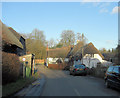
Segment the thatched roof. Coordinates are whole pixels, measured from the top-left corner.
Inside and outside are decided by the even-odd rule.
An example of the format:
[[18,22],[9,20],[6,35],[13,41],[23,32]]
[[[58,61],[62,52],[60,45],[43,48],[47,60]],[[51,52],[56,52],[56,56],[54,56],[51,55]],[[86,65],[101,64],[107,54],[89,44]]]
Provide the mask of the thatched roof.
[[[22,44],[19,42],[19,40],[16,38],[16,36],[8,29],[9,28],[0,21],[0,27],[2,27],[2,28],[0,28],[0,31],[2,31],[2,41],[3,41],[3,43],[5,43],[5,44],[9,44],[9,45],[15,45],[21,48],[23,48]],[[2,30],[1,29],[2,29]]]
[[48,57],[55,58],[65,58],[69,52],[70,51],[70,47],[61,47],[63,48],[50,49],[49,49],[48,53]]
[[9,30],[16,36],[19,41],[21,37],[21,35],[15,31],[12,27],[8,27]]
[[103,59],[104,57],[103,56],[95,46],[91,43],[88,44],[83,47],[80,48],[75,54],[77,57],[77,55],[81,55],[82,53],[82,48],[83,48],[83,55],[88,54],[99,54]]
[[83,45],[83,42],[79,42],[73,47],[74,48],[70,51],[69,56],[71,56],[75,55],[76,51],[78,51],[82,46],[83,48],[84,43]]

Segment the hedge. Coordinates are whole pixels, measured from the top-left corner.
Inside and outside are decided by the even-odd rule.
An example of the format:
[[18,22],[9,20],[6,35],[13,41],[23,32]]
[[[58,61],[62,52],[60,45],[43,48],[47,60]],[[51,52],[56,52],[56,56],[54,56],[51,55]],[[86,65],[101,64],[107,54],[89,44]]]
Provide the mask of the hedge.
[[20,66],[21,66],[18,56],[15,54],[10,53],[2,52],[2,83],[3,85],[11,82],[15,82],[18,78],[20,74]]

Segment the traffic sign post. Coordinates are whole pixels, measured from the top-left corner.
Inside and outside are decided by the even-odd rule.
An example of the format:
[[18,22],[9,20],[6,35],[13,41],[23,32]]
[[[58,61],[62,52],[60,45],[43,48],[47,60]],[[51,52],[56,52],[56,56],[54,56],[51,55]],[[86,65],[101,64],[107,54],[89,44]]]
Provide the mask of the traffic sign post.
[[21,59],[23,60],[23,65],[24,63],[23,68],[23,77],[27,78],[26,77],[26,65],[25,64],[26,58]]

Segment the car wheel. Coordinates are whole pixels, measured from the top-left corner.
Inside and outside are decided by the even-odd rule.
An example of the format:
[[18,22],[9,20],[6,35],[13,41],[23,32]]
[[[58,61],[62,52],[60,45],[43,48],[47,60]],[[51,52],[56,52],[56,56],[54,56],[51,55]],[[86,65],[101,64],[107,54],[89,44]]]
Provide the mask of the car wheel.
[[108,89],[110,86],[108,80],[105,81],[105,85]]
[[85,77],[87,74],[84,74]]

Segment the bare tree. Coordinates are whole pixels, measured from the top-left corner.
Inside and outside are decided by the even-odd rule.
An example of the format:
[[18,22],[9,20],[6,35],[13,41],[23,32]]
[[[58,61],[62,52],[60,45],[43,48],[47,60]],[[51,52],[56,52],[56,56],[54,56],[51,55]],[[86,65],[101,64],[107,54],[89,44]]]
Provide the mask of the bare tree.
[[73,31],[71,30],[64,30],[61,34],[61,42],[63,45],[64,46],[74,45],[75,41],[75,35]]
[[27,35],[26,44],[27,51],[31,53],[34,53],[36,58],[42,59],[45,58],[46,54],[46,42],[44,32],[37,29],[35,29],[32,31],[33,32]]
[[28,35],[30,39],[41,40],[43,43],[46,42],[44,32],[37,29],[35,29],[32,31],[33,32]]
[[48,47],[51,48],[55,47],[56,45],[56,43],[54,39],[52,37],[48,42]]
[[88,40],[82,32],[82,34],[78,32],[76,35],[76,39],[78,43],[79,41],[83,42],[84,45],[87,44]]

